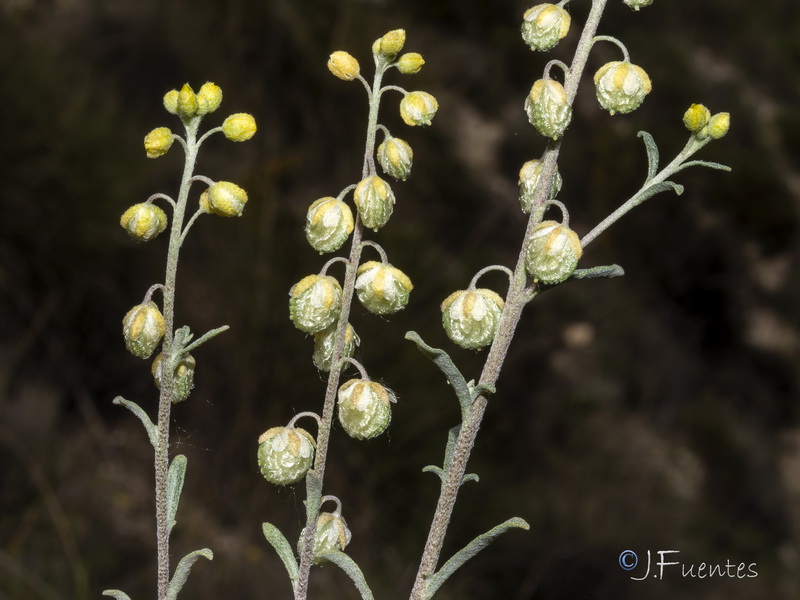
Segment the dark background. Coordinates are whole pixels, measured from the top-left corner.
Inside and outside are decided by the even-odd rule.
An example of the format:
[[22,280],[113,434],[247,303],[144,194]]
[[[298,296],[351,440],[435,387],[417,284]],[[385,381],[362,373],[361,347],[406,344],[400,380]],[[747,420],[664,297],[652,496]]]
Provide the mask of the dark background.
[[[458,406],[440,374],[402,335],[414,328],[431,344],[447,348],[469,379],[478,376],[484,355],[453,348],[441,330],[438,303],[488,263],[514,264],[525,222],[516,202],[517,169],[545,147],[521,110],[525,95],[551,55],[568,61],[590,3],[572,1],[573,30],[552,55],[530,53],[518,34],[525,3],[516,1],[248,0],[3,0],[0,14],[0,599],[97,598],[102,588],[119,587],[138,599],[155,596],[152,449],[137,419],[110,401],[121,394],[154,413],[157,399],[148,365],[124,351],[120,318],[163,273],[167,236],[138,246],[117,225],[124,209],[158,191],[176,195],[182,160],[178,146],[158,161],[146,160],[141,139],[156,126],[181,127],[160,105],[167,90],[214,80],[225,92],[221,110],[205,119],[213,127],[231,112],[250,111],[260,124],[256,138],[240,145],[215,135],[203,148],[197,172],[245,186],[251,197],[242,219],[202,218],[184,246],[178,288],[178,321],[199,333],[227,322],[232,330],[200,349],[193,397],[173,410],[173,451],[189,455],[189,470],[173,539],[173,563],[187,551],[208,546],[216,559],[196,564],[183,598],[289,598],[291,589],[281,563],[261,535],[261,522],[274,522],[294,541],[303,523],[303,488],[274,489],[257,472],[257,435],[302,410],[320,410],[324,381],[310,362],[311,340],[290,325],[287,289],[325,261],[306,245],[302,229],[307,204],[359,180],[367,109],[361,85],[333,79],[324,65],[333,49],[349,50],[371,77],[370,43],[391,28],[408,30],[406,50],[422,52],[428,64],[413,78],[390,74],[387,83],[433,92],[442,106],[431,128],[406,128],[397,116],[398,94],[386,94],[381,121],[416,151],[411,179],[392,185],[399,200],[390,224],[373,237],[416,284],[407,311],[381,319],[355,305],[352,322],[363,340],[359,356],[372,377],[392,387],[399,396],[388,435],[358,443],[334,428],[325,492],[341,497],[354,537],[347,551],[360,563],[378,599],[407,597],[437,496],[436,478],[419,470],[441,460],[446,432],[458,420]],[[589,247],[581,266],[621,263],[625,278],[570,283],[544,295],[526,310],[470,463],[482,481],[464,486],[444,553],[449,556],[477,534],[514,515],[528,520],[532,531],[507,533],[441,588],[440,598],[748,599],[797,597],[800,592],[800,428],[797,367],[800,354],[798,262],[800,10],[793,1],[656,2],[638,14],[611,0],[599,33],[619,36],[654,81],[653,91],[635,114],[610,117],[598,107],[588,78],[603,62],[620,58],[610,43],[595,47],[561,153],[562,193],[581,235],[640,187],[646,168],[641,128],[655,135],[665,164],[686,142],[681,114],[694,101],[732,114],[731,132],[698,156],[733,166],[733,174],[693,168],[675,177],[687,190],[681,198],[664,193],[633,212]],[[755,563],[756,578],[686,578],[673,566],[662,580],[634,581],[616,562],[626,548],[640,553],[671,549],[685,565]],[[313,572],[312,598],[358,598],[344,574],[331,566]],[[504,278],[496,273],[481,280],[504,294]]]

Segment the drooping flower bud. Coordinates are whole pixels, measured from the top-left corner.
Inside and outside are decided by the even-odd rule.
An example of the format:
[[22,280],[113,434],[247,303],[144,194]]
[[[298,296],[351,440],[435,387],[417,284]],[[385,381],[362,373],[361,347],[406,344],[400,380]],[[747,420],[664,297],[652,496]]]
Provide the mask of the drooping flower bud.
[[188,84],[184,84],[179,93],[177,105],[177,112],[180,117],[185,120],[192,118],[197,114],[199,105],[198,106],[197,96]]
[[652,4],[653,0],[623,0],[624,3],[631,8],[636,11],[640,10],[640,8],[648,6]]
[[571,121],[572,109],[568,102],[566,92],[561,83],[551,79],[540,79],[534,83],[524,105],[529,120],[539,133],[555,140],[561,137]]
[[435,97],[426,92],[420,91],[414,91],[406,94],[400,103],[400,113],[401,117],[406,124],[412,126],[429,125],[435,114],[438,109],[438,103]]
[[331,252],[338,250],[352,232],[354,228],[354,219],[351,209],[344,201],[331,197],[323,197],[312,203],[308,210],[305,227],[306,238],[311,246],[320,253]]
[[554,4],[547,3],[535,6],[524,12],[522,28],[522,37],[532,50],[546,51],[551,49],[568,34],[571,21],[569,13],[562,7]]
[[613,61],[602,66],[596,73],[594,77],[597,98],[601,106],[613,115],[616,113],[627,114],[639,107],[648,93],[652,90],[652,84],[650,78],[642,68],[627,61]]
[[227,117],[222,125],[222,130],[225,137],[234,142],[242,142],[251,139],[257,131],[256,122],[252,115],[245,113],[236,113]]
[[405,53],[399,57],[396,63],[397,69],[403,74],[417,74],[425,63],[424,58],[418,53],[412,52],[410,53]]
[[258,462],[261,473],[267,481],[276,485],[288,485],[302,480],[312,465],[315,449],[315,441],[311,434],[303,429],[295,427],[274,427],[263,433],[258,440]]
[[[343,517],[337,511],[336,513],[320,512],[317,518],[316,530],[313,551],[313,557],[312,561],[314,565],[324,564],[327,560],[321,557],[325,554],[336,551],[342,551],[350,542],[352,535]],[[304,539],[303,538],[305,528],[301,531],[300,540]]]
[[123,334],[127,350],[139,358],[148,358],[159,344],[165,333],[165,321],[156,304],[152,301],[135,306],[123,317]]
[[329,327],[337,320],[341,304],[342,291],[339,282],[331,276],[309,275],[293,286],[290,291],[290,318],[297,328],[307,333],[316,333]]
[[391,314],[403,309],[407,305],[410,292],[413,288],[411,281],[403,272],[393,266],[375,261],[370,261],[361,265],[358,269],[358,277],[355,283],[355,289],[358,297],[363,306],[373,314]]
[[[190,354],[187,353],[182,355],[174,370],[174,375],[172,391],[172,403],[176,404],[185,400],[189,397],[194,383],[194,376],[196,361]],[[156,387],[161,390],[161,383],[163,375],[163,353],[159,353],[156,357],[151,367],[151,372],[153,376]]]
[[582,248],[577,234],[566,226],[554,221],[542,221],[534,230],[532,235],[527,241],[525,261],[528,273],[538,281],[547,285],[559,283],[567,279],[573,272],[582,254]]
[[220,106],[222,99],[222,91],[220,87],[211,82],[204,83],[197,94],[197,99],[198,105],[197,114],[204,115],[216,111]]
[[374,54],[388,59],[392,58],[401,51],[405,43],[406,37],[406,33],[404,29],[398,29],[389,32],[374,42],[372,49]]
[[726,112],[718,113],[712,116],[708,124],[708,134],[713,139],[719,139],[725,136],[729,129],[730,125],[730,114]]
[[360,72],[360,67],[356,58],[344,51],[336,51],[330,55],[327,65],[331,73],[338,78],[346,81],[350,81],[356,78]]
[[[314,348],[312,359],[315,366],[320,370],[324,372],[329,372],[331,368],[331,364],[336,335],[337,326],[334,324],[324,330],[314,334]],[[353,357],[355,350],[360,344],[360,339],[352,327],[348,322],[345,332],[345,340],[342,357]]]
[[138,241],[146,242],[151,240],[165,230],[168,220],[166,213],[159,207],[151,203],[146,202],[134,205],[127,209],[121,217],[120,224],[126,231],[130,237]]
[[385,173],[399,180],[405,180],[409,176],[413,160],[413,152],[409,144],[403,140],[395,137],[388,137],[378,146],[377,153],[377,157],[380,165]]
[[163,98],[163,103],[164,107],[169,113],[173,114],[177,114],[178,110],[179,92],[173,89],[166,93]]
[[396,401],[394,394],[388,389],[379,383],[357,379],[351,379],[340,387],[338,393],[338,414],[340,423],[347,434],[356,439],[371,439],[381,434],[389,425],[391,418],[391,403]]
[[173,144],[174,136],[170,129],[166,127],[161,127],[153,130],[147,134],[144,140],[144,144],[146,152],[148,158],[156,158],[166,154]]
[[683,120],[684,124],[689,131],[695,134],[699,134],[708,124],[711,117],[711,114],[708,108],[701,104],[692,104],[683,116]]
[[[536,158],[525,163],[522,167],[519,174],[519,198],[522,210],[526,213],[530,213],[536,193],[539,180],[541,175],[542,165],[541,161]],[[556,197],[560,190],[562,185],[562,179],[557,170],[552,180],[550,192],[544,198],[545,201]]]
[[237,217],[241,215],[248,198],[246,191],[234,183],[225,181],[219,181],[212,185],[207,191],[206,202],[202,201],[202,194],[201,197],[201,208],[205,211],[221,216],[228,217]]
[[384,226],[392,215],[395,197],[388,183],[379,177],[374,175],[361,180],[354,191],[354,202],[364,226],[375,231]]
[[443,301],[441,306],[444,329],[450,339],[459,346],[468,349],[480,349],[491,343],[495,337],[504,305],[504,301],[498,294],[491,290],[482,288],[454,292]]

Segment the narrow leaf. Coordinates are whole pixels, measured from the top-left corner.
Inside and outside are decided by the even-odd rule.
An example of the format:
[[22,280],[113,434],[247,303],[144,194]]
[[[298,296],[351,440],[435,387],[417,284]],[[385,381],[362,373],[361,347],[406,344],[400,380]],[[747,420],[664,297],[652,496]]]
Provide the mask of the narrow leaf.
[[320,557],[326,559],[340,567],[351,579],[360,593],[362,600],[373,600],[374,598],[372,593],[361,570],[352,558],[343,552],[339,551],[329,553],[325,554]]
[[176,523],[176,514],[184,482],[185,473],[187,465],[187,458],[183,455],[176,455],[169,467],[167,482],[167,505],[168,535]]
[[112,402],[117,405],[121,405],[129,409],[135,416],[139,418],[146,430],[151,445],[155,448],[157,441],[157,427],[143,409],[137,404],[135,402],[129,401],[118,395]]
[[209,560],[213,560],[213,553],[209,548],[194,551],[184,556],[178,564],[171,581],[169,582],[166,595],[164,600],[176,600],[179,593],[186,581],[193,565],[201,556]]
[[637,198],[636,205],[640,204],[646,200],[654,196],[659,193],[666,191],[674,191],[676,195],[680,195],[684,192],[684,187],[671,181],[665,181],[653,185],[645,189]]
[[454,390],[459,400],[461,406],[462,420],[466,419],[472,404],[473,398],[466,381],[447,353],[443,350],[426,345],[417,332],[410,331],[406,333],[405,338],[416,343],[420,351],[428,357],[443,373]]
[[[449,468],[450,463],[453,451],[460,428],[460,424],[450,429],[448,433],[448,438],[443,465],[444,469],[437,466],[429,465],[422,469],[423,472],[431,472],[437,475],[443,483],[446,472]],[[479,477],[473,473],[469,473],[462,476],[461,485],[470,481],[479,481]]]
[[452,557],[428,580],[426,588],[426,598],[431,598],[445,581],[459,568],[471,558],[494,541],[501,534],[513,528],[529,529],[528,523],[520,518],[516,517],[510,519],[477,537]]
[[431,472],[437,475],[442,482],[444,481],[444,477],[445,473],[440,467],[432,465],[426,465],[422,470],[422,472]]
[[275,550],[279,557],[282,561],[288,573],[293,587],[298,579],[298,565],[293,549],[285,537],[279,529],[273,525],[265,522],[262,526],[263,533],[266,539]]
[[119,590],[112,589],[102,591],[102,595],[111,597],[117,600],[131,600],[129,596],[125,593]]
[[639,131],[638,137],[642,138],[646,148],[648,163],[648,173],[646,182],[651,180],[655,175],[657,173],[659,160],[659,152],[654,139],[650,134],[644,131]]
[[571,279],[581,280],[579,279],[602,278],[610,278],[624,276],[624,270],[620,265],[612,264],[614,265],[600,266],[583,269],[576,269],[571,276]]
[[689,161],[681,165],[681,169],[692,166],[701,166],[730,172],[732,169],[728,166],[720,163],[700,160],[695,160],[693,161]]

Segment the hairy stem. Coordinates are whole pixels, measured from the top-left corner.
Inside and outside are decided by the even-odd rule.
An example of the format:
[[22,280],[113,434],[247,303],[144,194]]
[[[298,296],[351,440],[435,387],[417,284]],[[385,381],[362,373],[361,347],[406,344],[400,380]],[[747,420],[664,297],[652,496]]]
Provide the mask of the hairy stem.
[[185,163],[178,199],[175,206],[171,227],[163,295],[164,299],[163,314],[165,322],[165,333],[162,348],[164,364],[160,391],[155,452],[155,480],[158,600],[162,600],[166,598],[170,574],[168,517],[167,512],[167,483],[169,463],[169,423],[174,383],[174,372],[172,355],[173,347],[174,313],[177,271],[179,255],[182,242],[182,230],[188,195],[197,154],[196,134],[199,118],[186,125]]
[[[345,344],[346,328],[348,323],[354,292],[356,276],[362,250],[363,225],[357,216],[351,243],[351,247],[342,288],[342,302],[331,363],[332,367],[328,379],[323,409],[317,440],[315,462],[313,470],[320,482],[319,491],[320,495],[324,477],[331,426],[333,421],[336,397],[341,374],[341,361]],[[308,592],[308,582],[313,556],[313,550],[320,498],[306,498],[307,514],[306,525],[300,545],[300,564],[298,577],[294,592],[295,600],[305,600]],[[380,86],[385,66],[378,66],[369,98],[370,102],[362,178],[374,173],[374,156],[381,91]]]
[[[440,495],[411,595],[411,600],[426,600],[430,597],[426,589],[426,580],[434,574],[438,565],[445,536],[471,451],[474,445],[488,401],[486,395],[480,395],[474,402],[466,419],[460,429],[441,488]],[[523,309],[530,298],[525,289],[527,280],[523,247],[519,255],[495,339],[489,351],[479,383],[493,387],[498,378]],[[578,44],[574,58],[565,82],[565,89],[570,105],[574,100],[582,74],[607,0],[594,0]],[[547,201],[547,192],[555,175],[560,145],[560,140],[548,144],[542,159],[542,173],[524,239],[528,238],[542,217],[543,212],[536,209]]]

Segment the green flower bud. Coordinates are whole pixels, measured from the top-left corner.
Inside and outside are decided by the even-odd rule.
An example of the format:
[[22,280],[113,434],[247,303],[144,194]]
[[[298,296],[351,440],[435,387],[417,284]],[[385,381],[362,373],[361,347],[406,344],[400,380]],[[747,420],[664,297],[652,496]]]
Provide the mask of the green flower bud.
[[370,261],[365,263],[358,268],[358,276],[355,283],[355,290],[362,305],[373,314],[391,314],[403,309],[408,302],[410,292],[413,288],[411,281],[403,272],[393,266],[375,261]]
[[134,205],[127,209],[121,217],[120,224],[127,232],[130,237],[138,241],[146,242],[151,240],[165,230],[168,220],[166,213],[160,208],[149,202]]
[[342,292],[339,282],[331,276],[311,275],[304,278],[292,287],[290,291],[290,318],[297,328],[307,333],[316,333],[326,329],[335,323],[339,315]]
[[534,230],[532,235],[527,241],[525,261],[528,273],[538,281],[545,284],[556,284],[565,280],[573,273],[582,254],[582,248],[577,234],[566,226],[554,221],[542,221]]
[[165,321],[156,304],[152,301],[135,306],[126,314],[123,320],[123,334],[127,350],[139,358],[148,358],[159,344],[165,333]]
[[392,214],[395,201],[395,197],[388,183],[379,177],[374,175],[361,180],[354,191],[354,202],[363,223],[366,227],[376,231],[387,223]]
[[560,6],[548,3],[540,4],[529,9],[523,14],[522,37],[532,50],[546,51],[551,49],[568,34],[571,18],[568,12]]
[[692,104],[686,112],[683,117],[684,124],[689,131],[695,134],[698,134],[707,126],[711,116],[709,109],[701,104]]
[[338,393],[339,420],[346,433],[355,439],[371,439],[381,434],[389,425],[391,418],[391,403],[396,401],[394,394],[387,388],[376,382],[359,379],[351,379],[340,387]]
[[713,139],[719,139],[725,136],[729,129],[730,125],[730,114],[726,112],[718,113],[712,116],[708,124],[708,134]]
[[146,152],[148,158],[156,158],[166,154],[173,144],[174,136],[170,129],[166,127],[161,127],[155,129],[148,133],[144,140],[144,144]]
[[197,114],[199,105],[198,104],[197,97],[189,85],[185,84],[182,88],[179,93],[177,105],[177,112],[180,117],[185,120],[192,118]]
[[173,89],[165,94],[163,101],[164,108],[171,114],[177,114],[178,110],[179,92]]
[[393,137],[388,137],[378,146],[377,153],[378,160],[384,172],[396,179],[404,181],[409,176],[413,160],[413,152],[409,144],[401,139]]
[[[331,364],[334,346],[336,339],[336,332],[337,326],[334,324],[324,330],[314,334],[314,349],[312,357],[314,365],[320,370],[324,372],[329,372],[331,368]],[[345,340],[342,357],[353,357],[355,350],[360,344],[360,339],[352,327],[348,322],[345,332]]]
[[336,51],[330,55],[327,65],[332,74],[338,78],[346,81],[350,81],[356,78],[360,72],[360,67],[358,61],[351,55],[344,51]]
[[648,6],[652,4],[653,0],[623,0],[624,4],[625,4],[631,8],[636,11],[640,10],[640,8]]
[[524,105],[529,120],[539,133],[555,140],[561,137],[571,121],[572,109],[568,102],[566,92],[560,83],[551,79],[540,79],[534,83]]
[[414,91],[406,94],[400,103],[400,113],[401,117],[406,124],[412,126],[425,125],[429,125],[435,114],[438,109],[438,103],[434,96],[426,92],[420,91]]
[[257,130],[255,119],[249,113],[238,113],[230,115],[226,118],[222,125],[222,131],[226,138],[235,142],[242,142],[248,140],[253,137]]
[[[194,383],[194,374],[196,363],[195,359],[188,353],[183,355],[175,367],[172,392],[172,403],[176,404],[185,400],[189,397]],[[156,387],[161,390],[161,383],[163,375],[163,353],[159,353],[155,359],[151,367],[151,372],[153,376]]]
[[211,82],[204,83],[197,94],[197,99],[198,105],[197,114],[204,115],[216,111],[220,106],[222,99],[222,91],[220,87]]
[[[519,174],[519,198],[523,212],[530,213],[536,193],[538,183],[541,175],[542,165],[541,161],[536,158],[525,163],[522,167]],[[550,193],[543,200],[553,199],[560,191],[562,184],[562,179],[560,174],[556,172],[552,180]]]
[[201,208],[205,211],[221,216],[228,217],[241,216],[245,205],[248,199],[247,193],[240,187],[233,183],[225,181],[218,181],[207,190],[208,193],[204,202],[201,194]]
[[320,253],[333,252],[339,249],[354,229],[354,219],[351,209],[344,201],[331,197],[323,197],[312,203],[308,210],[305,227],[306,238],[311,246]]
[[410,52],[412,53],[406,53],[400,56],[396,63],[398,70],[403,74],[415,74],[420,71],[425,62],[422,56],[418,53]]
[[601,106],[613,115],[617,113],[626,114],[631,112],[640,106],[644,98],[652,89],[652,84],[650,78],[642,68],[627,61],[614,61],[606,64],[597,71],[594,77],[597,98]]
[[398,29],[389,32],[374,42],[372,49],[374,54],[387,58],[392,58],[401,51],[405,43],[406,37],[406,32],[402,29]]
[[[312,563],[316,565],[324,564],[327,561],[321,556],[336,551],[342,551],[350,542],[352,535],[343,517],[338,513],[320,512],[317,519],[317,524],[314,543]],[[304,539],[303,538],[305,528],[301,531],[300,540]]]
[[494,291],[487,289],[458,290],[446,298],[441,305],[444,329],[450,339],[461,347],[469,349],[480,349],[491,343],[495,337],[504,305],[503,299]]
[[276,485],[288,485],[302,480],[312,465],[315,449],[315,441],[311,434],[301,428],[291,427],[274,427],[263,433],[258,440],[258,462],[261,473],[267,481]]

